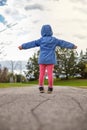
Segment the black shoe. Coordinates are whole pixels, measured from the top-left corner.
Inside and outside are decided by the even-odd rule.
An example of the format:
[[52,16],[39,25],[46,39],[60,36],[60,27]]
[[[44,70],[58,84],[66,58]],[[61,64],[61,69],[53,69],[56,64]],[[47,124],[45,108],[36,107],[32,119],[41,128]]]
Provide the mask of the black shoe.
[[47,93],[50,94],[52,93],[53,89],[54,88],[48,87],[48,89]]
[[39,87],[40,93],[44,93],[45,91],[44,92],[44,87]]

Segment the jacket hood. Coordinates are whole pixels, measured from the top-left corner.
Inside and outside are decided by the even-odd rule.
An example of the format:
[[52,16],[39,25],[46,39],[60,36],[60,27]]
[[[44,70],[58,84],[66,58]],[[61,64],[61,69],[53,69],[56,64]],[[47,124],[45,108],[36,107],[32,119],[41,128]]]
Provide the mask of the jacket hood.
[[41,31],[41,32],[42,37],[48,36],[52,36],[53,34],[52,29],[50,25],[43,25]]

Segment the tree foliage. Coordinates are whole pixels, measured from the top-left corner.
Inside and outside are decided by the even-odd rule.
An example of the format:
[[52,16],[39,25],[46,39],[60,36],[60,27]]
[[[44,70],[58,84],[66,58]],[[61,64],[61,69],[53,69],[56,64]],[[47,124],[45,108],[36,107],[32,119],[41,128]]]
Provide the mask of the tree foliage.
[[27,68],[27,72],[25,72],[26,76],[28,80],[37,79],[38,79],[39,73],[38,59],[38,56],[39,52],[35,53],[33,53],[35,54],[31,57],[29,59],[26,66]]
[[[85,54],[83,54],[82,50],[79,56],[77,52],[76,51],[76,50],[67,49],[63,48],[57,48],[56,50],[57,64],[55,65],[54,72],[56,77],[59,77],[61,75],[65,75],[66,79],[68,79],[70,77],[76,77],[78,74],[80,77],[80,74],[82,78],[87,78],[87,48]],[[27,63],[27,72],[25,73],[27,78],[30,80],[33,79],[38,79],[39,74],[39,70],[38,59],[39,52],[35,53],[34,54],[31,58],[30,57]]]
[[8,69],[6,67],[2,69],[0,67],[0,82],[8,82]]
[[87,48],[85,53],[84,55],[82,50],[80,53],[79,62],[77,66],[78,68],[78,72],[81,76],[83,78],[87,78]]
[[57,64],[55,66],[55,71],[57,76],[61,74],[65,74],[67,79],[68,77],[69,76],[74,76],[76,72],[76,67],[77,61],[76,63],[77,58],[77,54],[78,56],[77,52],[76,52],[73,50],[62,48],[64,49],[58,48],[57,47],[56,53],[57,57],[58,61],[57,59]]

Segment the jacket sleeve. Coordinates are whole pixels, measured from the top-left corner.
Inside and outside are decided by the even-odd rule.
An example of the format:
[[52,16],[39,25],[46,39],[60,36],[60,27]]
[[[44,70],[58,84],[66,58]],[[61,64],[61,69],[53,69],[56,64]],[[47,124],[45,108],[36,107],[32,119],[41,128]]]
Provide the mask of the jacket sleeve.
[[41,39],[29,42],[22,44],[22,49],[27,49],[36,47],[40,46],[40,44],[41,40],[39,40]]
[[74,49],[75,44],[74,46],[74,44],[60,39],[56,39],[56,46],[59,46],[63,48]]

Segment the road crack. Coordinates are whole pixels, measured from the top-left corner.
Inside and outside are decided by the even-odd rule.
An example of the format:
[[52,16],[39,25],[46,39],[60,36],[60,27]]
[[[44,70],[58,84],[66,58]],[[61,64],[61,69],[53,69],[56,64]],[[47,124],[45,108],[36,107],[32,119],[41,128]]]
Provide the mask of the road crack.
[[43,104],[52,99],[51,98],[53,99],[56,95],[54,95],[50,98],[46,98],[46,97],[42,95],[38,95],[44,98],[46,99],[42,101],[33,108],[31,109],[31,113],[34,118],[36,121],[38,125],[38,129],[36,130],[41,130],[43,127],[43,125],[40,120],[37,114],[35,113],[36,109],[37,109]]
[[84,111],[84,110],[80,102],[75,98],[69,95],[65,94],[64,95],[66,96],[70,98],[71,98],[71,100],[75,102],[78,106],[83,113]]
[[35,112],[37,108],[38,108],[44,103],[50,100],[51,99],[46,99],[42,101],[33,108],[31,109],[31,113],[34,118],[36,121],[38,125],[38,129],[36,130],[41,130],[43,126],[39,118]]
[[83,113],[84,111],[84,110],[80,102],[73,97],[70,96],[72,100],[76,103],[81,110]]

